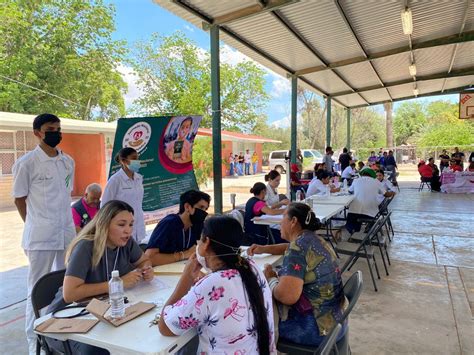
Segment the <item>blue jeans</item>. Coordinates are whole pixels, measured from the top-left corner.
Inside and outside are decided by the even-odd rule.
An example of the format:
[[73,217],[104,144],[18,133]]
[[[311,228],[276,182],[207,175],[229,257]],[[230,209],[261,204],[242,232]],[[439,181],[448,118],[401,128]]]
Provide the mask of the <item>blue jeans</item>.
[[237,167],[237,171],[238,175],[242,176],[243,174],[243,165],[242,163],[238,163]]
[[234,174],[234,163],[230,163],[230,165],[229,176],[233,176]]
[[[279,337],[298,344],[313,346],[317,346],[324,340],[325,336],[320,336],[319,328],[313,314],[302,315],[293,309],[290,309],[287,321],[279,321]],[[347,320],[341,330],[337,338],[338,341],[343,337],[347,330]]]
[[245,163],[245,175],[250,175],[250,163]]
[[258,163],[256,162],[254,163],[253,164],[253,174],[255,175],[257,172],[258,167]]

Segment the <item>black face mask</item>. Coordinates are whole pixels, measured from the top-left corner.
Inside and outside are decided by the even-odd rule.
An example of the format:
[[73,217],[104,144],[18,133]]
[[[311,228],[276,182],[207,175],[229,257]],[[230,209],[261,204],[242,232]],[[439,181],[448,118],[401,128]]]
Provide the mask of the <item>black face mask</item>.
[[62,133],[59,131],[46,131],[45,134],[45,138],[43,139],[44,143],[53,148],[54,148],[61,142],[62,138]]
[[204,221],[208,214],[207,212],[201,209],[197,208],[196,207],[193,215],[190,215],[190,219],[193,226],[200,225],[202,225]]

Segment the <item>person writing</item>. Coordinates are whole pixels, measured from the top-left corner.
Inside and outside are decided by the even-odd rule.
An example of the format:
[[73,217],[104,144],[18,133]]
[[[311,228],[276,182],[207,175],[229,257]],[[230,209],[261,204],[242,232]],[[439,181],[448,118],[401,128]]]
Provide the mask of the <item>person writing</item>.
[[311,181],[308,187],[308,190],[306,196],[308,197],[314,195],[325,195],[331,193],[339,192],[341,188],[336,188],[334,185],[330,184],[331,174],[326,171],[318,171],[315,176]]
[[[281,269],[277,272],[268,264],[263,272],[269,283],[274,298],[279,305],[280,315],[278,326],[279,337],[291,342],[304,345],[318,346],[336,323],[342,321],[343,313],[349,304],[343,292],[343,286],[336,256],[330,245],[314,232],[320,228],[320,222],[307,204],[297,203],[291,203],[285,211],[281,225],[282,237],[291,244],[263,245],[252,244],[246,252],[251,256],[256,254],[269,253],[275,255],[284,255]],[[340,333],[338,339],[343,337],[348,328],[346,320]]]
[[165,153],[170,160],[180,163],[186,163],[191,161],[191,152],[192,146],[188,139],[188,136],[191,130],[193,123],[192,117],[186,117],[181,123],[178,132],[178,137],[174,140],[169,142],[166,146]]
[[111,200],[118,200],[126,202],[133,208],[135,221],[132,235],[136,242],[140,242],[146,235],[145,225],[142,205],[144,193],[143,184],[143,177],[138,172],[140,168],[140,162],[138,154],[136,150],[130,147],[120,149],[115,158],[115,161],[120,164],[121,168],[110,177],[105,187],[102,199],[102,205]]
[[[276,354],[272,302],[272,295],[264,275],[252,261],[241,257],[239,248],[243,239],[243,231],[238,221],[228,216],[214,216],[205,220],[202,236],[198,243],[195,254],[190,258],[173,293],[165,304],[159,322],[159,332],[167,337],[181,335],[193,328],[198,329],[199,345],[197,351],[190,351],[186,353],[211,354]],[[200,268],[205,268],[209,273],[201,278]]]
[[92,220],[98,211],[100,206],[100,200],[102,192],[101,185],[94,183],[87,186],[85,192],[84,197],[75,202],[72,206],[72,213],[76,231],[78,234],[82,228],[88,223]]
[[[71,303],[95,296],[109,293],[108,284],[113,270],[118,270],[125,288],[131,288],[142,280],[149,281],[153,279],[153,270],[149,260],[132,237],[134,220],[134,212],[132,207],[123,201],[113,200],[103,205],[93,220],[86,225],[70,245],[66,253],[67,265],[63,285],[57,293],[55,298],[49,307],[48,312],[53,312]],[[97,354],[108,353],[108,351],[77,342],[69,341],[74,353],[87,354]],[[48,343],[52,343],[56,349],[58,343],[48,339]]]
[[265,175],[265,181],[267,181],[266,190],[265,200],[268,206],[273,209],[277,209],[283,206],[288,205],[289,201],[287,198],[280,200],[280,197],[277,191],[277,189],[280,184],[281,180],[281,176],[279,172],[275,170],[271,170],[268,174]]
[[13,167],[13,184],[12,193],[18,212],[25,223],[21,245],[28,259],[27,297],[26,306],[26,322],[25,329],[30,353],[35,353],[37,337],[32,329],[35,317],[30,297],[33,287],[42,276],[52,271],[64,268],[64,252],[75,235],[75,230],[70,207],[71,201],[71,194],[74,182],[74,160],[57,147],[62,140],[61,125],[60,119],[53,114],[45,113],[37,116],[33,121],[33,132],[39,143],[34,150],[24,155],[16,161]]
[[[267,226],[255,224],[252,220],[254,217],[258,217],[264,215],[279,215],[283,214],[284,210],[279,208],[273,209],[266,204],[265,199],[267,189],[264,183],[258,182],[253,185],[249,192],[255,195],[248,200],[245,207],[244,224],[244,229],[247,234],[256,239],[262,238],[267,240],[268,231]],[[275,241],[281,241],[280,232],[278,229],[269,228],[272,235]]]
[[180,195],[180,205],[178,214],[170,214],[158,223],[153,232],[148,243],[145,254],[150,258],[153,266],[167,264],[187,259],[195,253],[196,241],[200,238],[204,221],[207,216],[207,211],[210,201],[210,196],[203,192],[194,190],[190,190]]

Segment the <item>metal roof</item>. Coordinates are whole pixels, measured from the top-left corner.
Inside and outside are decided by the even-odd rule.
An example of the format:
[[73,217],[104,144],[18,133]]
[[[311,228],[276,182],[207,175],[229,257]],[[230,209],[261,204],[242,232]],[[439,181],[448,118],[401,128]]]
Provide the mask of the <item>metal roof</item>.
[[[419,96],[458,92],[474,86],[474,0],[433,1],[401,0],[360,1],[348,0],[320,0],[316,1],[276,0],[152,0],[157,4],[199,27],[204,23],[219,25],[221,30],[221,40],[263,65],[281,75],[297,75],[302,86],[325,96],[332,97],[335,103],[345,107],[359,107],[412,98],[416,87]],[[401,11],[407,6],[412,10],[413,30],[412,35],[405,35],[402,30]],[[416,75],[412,76],[408,68],[413,62],[416,66]]]

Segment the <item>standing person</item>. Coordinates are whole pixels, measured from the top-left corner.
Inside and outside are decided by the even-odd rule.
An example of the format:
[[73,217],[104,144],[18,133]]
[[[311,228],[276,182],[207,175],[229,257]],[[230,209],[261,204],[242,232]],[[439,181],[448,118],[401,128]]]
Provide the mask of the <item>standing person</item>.
[[438,169],[442,172],[447,168],[449,167],[449,162],[450,158],[446,150],[444,149],[439,157],[440,159],[440,169]]
[[241,176],[244,175],[244,156],[242,152],[239,152],[238,160],[239,170],[238,174]]
[[246,152],[244,156],[245,171],[245,175],[250,175],[250,168],[251,160],[251,156],[249,152],[249,149],[246,149]]
[[110,177],[105,187],[102,199],[102,205],[111,200],[119,200],[127,203],[134,209],[134,221],[132,237],[139,243],[146,235],[145,225],[142,204],[144,192],[143,185],[143,177],[138,173],[140,166],[140,162],[138,154],[136,150],[130,147],[120,149],[114,160],[121,165],[121,169],[117,171],[114,175]]
[[18,212],[25,223],[22,240],[22,247],[29,261],[27,281],[26,332],[30,353],[36,353],[36,336],[33,330],[33,325],[35,318],[30,297],[33,286],[44,275],[52,271],[64,268],[64,251],[76,234],[70,206],[74,175],[74,162],[72,158],[56,147],[62,140],[60,119],[53,114],[46,113],[36,116],[33,122],[33,131],[39,142],[36,148],[16,161],[13,167],[13,195]]
[[381,168],[385,170],[386,166],[386,160],[388,156],[387,152],[383,152],[383,153],[379,160],[379,165],[380,163]]
[[101,186],[96,183],[88,185],[85,191],[84,197],[75,202],[72,206],[72,213],[76,231],[77,233],[88,223],[92,220],[98,211],[100,206],[100,200],[102,192]]
[[389,150],[388,155],[385,161],[386,166],[385,166],[387,171],[388,171],[391,173],[390,178],[391,180],[394,179],[397,167],[396,161],[392,150]]
[[333,171],[333,163],[332,156],[334,153],[332,149],[332,147],[328,146],[325,151],[326,153],[323,158],[323,163],[325,164],[325,168],[327,172],[331,174],[332,177]]
[[368,161],[369,165],[375,164],[375,163],[377,160],[377,156],[375,155],[375,151],[371,151],[370,156],[369,155]]
[[458,147],[456,147],[454,148],[454,152],[451,156],[451,158],[455,160],[457,165],[461,166],[461,170],[464,170],[464,166],[463,165],[465,157],[464,153],[459,151]]
[[348,154],[348,150],[347,148],[343,148],[343,152],[339,157],[339,161],[341,168],[341,172],[342,172],[349,166],[351,159],[350,155]]
[[178,214],[169,214],[157,224],[149,240],[145,254],[149,257],[154,266],[167,264],[187,259],[195,253],[196,242],[201,236],[204,221],[207,216],[207,211],[210,201],[210,196],[206,193],[194,190],[190,190],[180,195],[180,205]]
[[239,157],[236,153],[234,156],[234,175],[237,176],[241,175],[239,163]]
[[230,169],[229,167],[229,176],[234,176],[234,159],[232,151],[229,155],[228,160]]
[[253,169],[253,174],[255,175],[257,173],[258,169],[258,156],[256,151],[255,150],[252,156],[251,161]]

